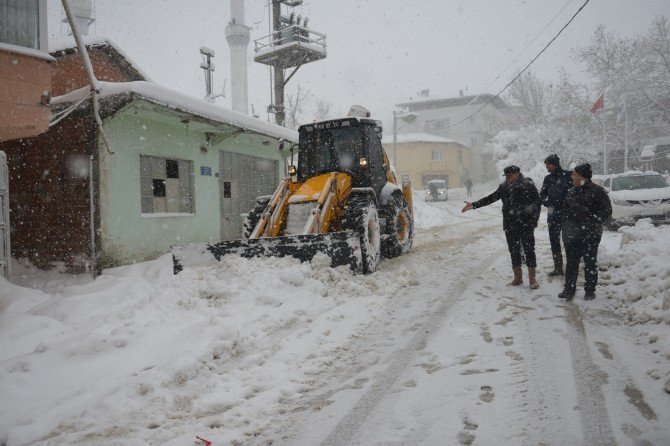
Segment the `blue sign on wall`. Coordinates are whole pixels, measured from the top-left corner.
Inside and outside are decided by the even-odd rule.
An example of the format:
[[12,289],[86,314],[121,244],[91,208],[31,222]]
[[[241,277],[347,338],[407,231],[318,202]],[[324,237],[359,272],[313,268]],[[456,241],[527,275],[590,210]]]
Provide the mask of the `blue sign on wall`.
[[200,169],[201,175],[204,176],[211,176],[212,174],[212,168],[207,166],[201,166]]

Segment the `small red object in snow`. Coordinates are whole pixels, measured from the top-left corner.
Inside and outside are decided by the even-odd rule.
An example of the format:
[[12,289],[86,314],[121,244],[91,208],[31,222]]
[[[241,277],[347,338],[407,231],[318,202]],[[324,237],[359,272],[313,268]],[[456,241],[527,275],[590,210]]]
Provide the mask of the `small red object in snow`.
[[199,436],[196,436],[196,442],[197,444],[201,444],[205,446],[211,446],[212,444],[212,442],[203,438]]

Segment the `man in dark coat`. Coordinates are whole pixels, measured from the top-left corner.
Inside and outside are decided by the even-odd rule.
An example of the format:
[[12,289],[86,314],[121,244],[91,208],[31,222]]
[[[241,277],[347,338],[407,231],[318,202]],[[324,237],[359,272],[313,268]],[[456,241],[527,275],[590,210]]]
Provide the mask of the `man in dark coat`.
[[563,204],[567,196],[568,191],[572,186],[571,177],[571,171],[567,171],[561,168],[559,156],[554,154],[547,156],[544,162],[546,168],[549,173],[544,179],[540,194],[540,198],[543,205],[547,207],[547,220],[549,236],[554,266],[554,270],[547,275],[551,276],[558,276],[564,274],[563,265],[563,259],[560,240],[562,212]]
[[537,225],[540,213],[539,194],[532,180],[523,176],[520,172],[520,168],[516,166],[509,166],[504,169],[506,181],[499,186],[497,190],[488,196],[476,202],[467,202],[462,212],[486,206],[498,200],[502,200],[503,225],[511,258],[514,278],[509,286],[517,286],[522,284],[521,255],[521,248],[522,244],[526,257],[526,262],[528,269],[529,283],[532,290],[539,287],[535,276],[536,264],[534,230]]
[[603,230],[603,223],[610,219],[612,214],[611,202],[605,190],[591,181],[592,173],[591,167],[589,163],[576,166],[571,176],[573,187],[569,191],[563,207],[562,233],[566,251],[567,260],[564,290],[557,296],[570,301],[575,295],[580,260],[583,256],[585,268],[585,300],[595,299],[595,290],[598,280],[597,253]]

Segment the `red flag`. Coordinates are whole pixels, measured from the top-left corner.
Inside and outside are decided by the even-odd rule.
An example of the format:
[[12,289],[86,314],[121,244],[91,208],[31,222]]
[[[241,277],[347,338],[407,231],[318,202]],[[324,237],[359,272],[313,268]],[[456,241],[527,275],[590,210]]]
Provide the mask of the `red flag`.
[[590,110],[592,114],[593,113],[596,113],[597,110],[604,108],[604,94],[601,94],[599,98],[597,100],[592,106]]

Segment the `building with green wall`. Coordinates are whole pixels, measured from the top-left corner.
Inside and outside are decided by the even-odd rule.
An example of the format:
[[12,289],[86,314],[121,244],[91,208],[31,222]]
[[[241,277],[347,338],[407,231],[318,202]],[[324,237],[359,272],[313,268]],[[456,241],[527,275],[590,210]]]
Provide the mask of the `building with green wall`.
[[[86,222],[76,222],[73,226],[84,232],[89,231],[88,242],[77,243],[80,253],[70,253],[65,263],[85,262],[87,268],[93,265],[95,269],[147,260],[168,252],[171,245],[194,242],[212,242],[240,237],[245,213],[252,208],[256,197],[272,193],[285,174],[284,155],[279,150],[279,139],[297,142],[297,132],[231,110],[205,101],[183,95],[152,83],[139,81],[119,83],[102,82],[100,93],[101,112],[109,146],[105,145],[98,128],[91,122],[92,112],[87,87],[56,98],[51,103],[60,110],[74,107],[72,114],[58,124],[64,134],[79,133],[72,150],[63,149],[60,155],[67,161],[61,176],[66,177],[74,170],[82,189],[88,180],[90,215]],[[62,198],[78,202],[72,206],[82,209],[83,190],[76,199],[75,194]],[[47,136],[46,140],[62,149],[64,143]]]

